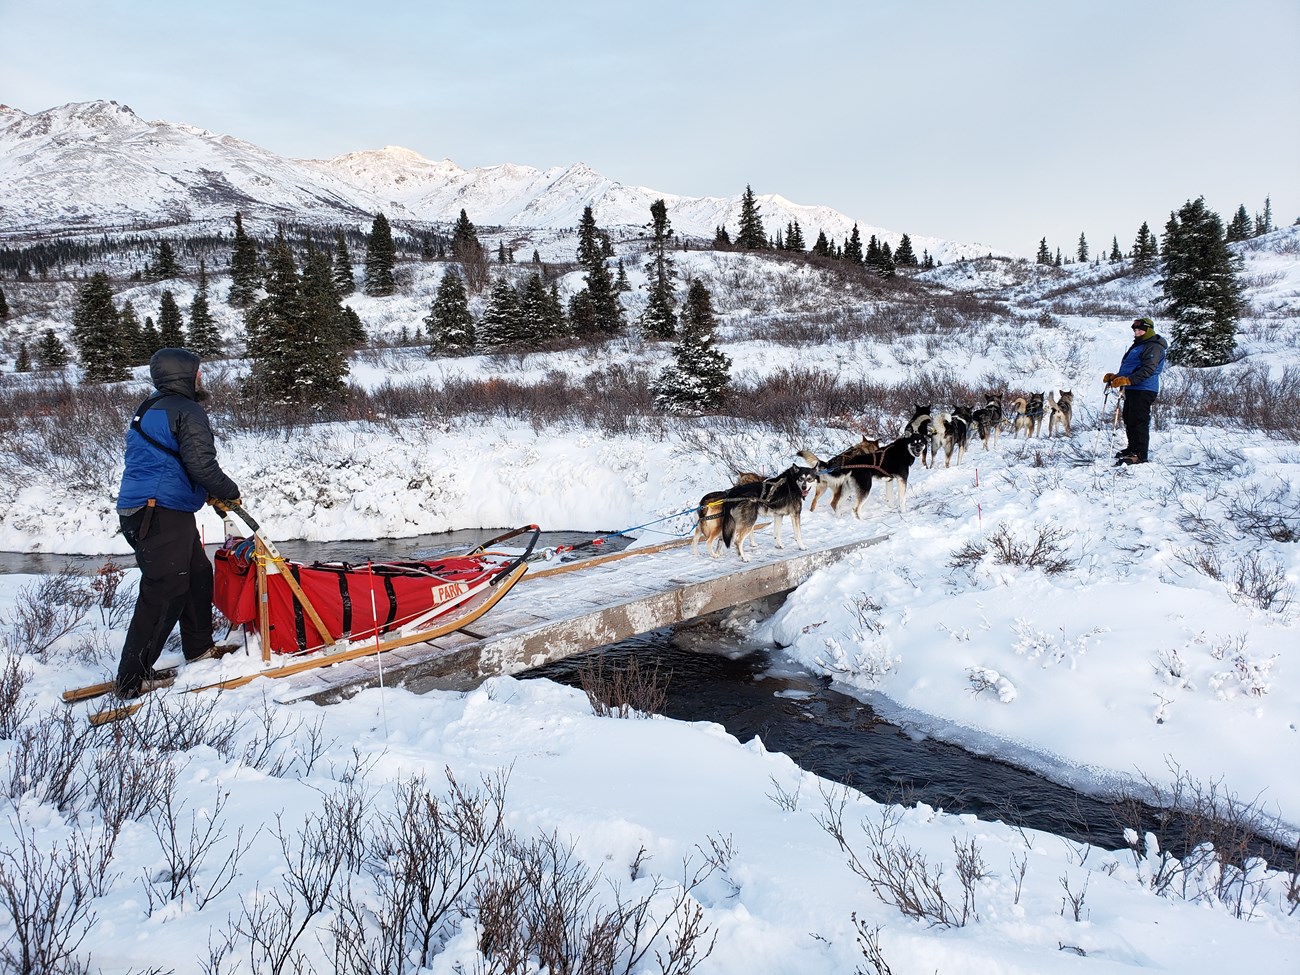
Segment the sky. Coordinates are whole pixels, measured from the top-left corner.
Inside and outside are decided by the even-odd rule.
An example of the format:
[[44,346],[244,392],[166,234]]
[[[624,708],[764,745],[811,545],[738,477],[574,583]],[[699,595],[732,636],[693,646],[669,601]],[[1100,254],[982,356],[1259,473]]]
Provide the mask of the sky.
[[615,181],[688,196],[734,196],[747,186],[803,204],[831,206],[868,225],[1034,254],[1041,237],[1070,256],[1083,232],[1094,251],[1114,237],[1128,250],[1143,220],[1158,230],[1181,203],[1201,195],[1226,221],[1243,203],[1253,215],[1271,198],[1276,223],[1289,224],[1300,216],[1300,7],[1294,0],[1030,2],[757,2],[563,3],[391,2],[367,7],[350,3],[240,0],[215,5],[134,0],[0,0],[0,101],[30,113],[75,101],[115,99],[146,119],[184,122],[239,137],[286,156],[315,159],[396,144],[467,168],[509,162],[544,168],[583,162]]

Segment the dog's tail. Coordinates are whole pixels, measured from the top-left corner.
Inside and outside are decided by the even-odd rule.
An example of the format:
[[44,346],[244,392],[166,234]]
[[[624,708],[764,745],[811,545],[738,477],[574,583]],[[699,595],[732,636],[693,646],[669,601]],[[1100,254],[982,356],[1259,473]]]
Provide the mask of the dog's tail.
[[736,505],[729,503],[723,503],[721,536],[724,546],[730,548],[736,533],[736,521],[734,513]]
[[811,451],[805,450],[801,450],[795,455],[800,459],[808,466],[814,469],[815,473],[823,467],[823,463]]

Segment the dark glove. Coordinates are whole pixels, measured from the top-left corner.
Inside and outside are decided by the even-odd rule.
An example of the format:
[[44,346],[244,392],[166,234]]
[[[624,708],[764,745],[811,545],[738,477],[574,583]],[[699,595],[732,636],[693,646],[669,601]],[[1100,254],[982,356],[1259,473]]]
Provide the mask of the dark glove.
[[1117,374],[1110,372],[1106,372],[1103,377],[1103,384],[1109,386]]
[[1125,376],[1113,376],[1109,381],[1108,385],[1113,389],[1121,389],[1130,385],[1130,379]]

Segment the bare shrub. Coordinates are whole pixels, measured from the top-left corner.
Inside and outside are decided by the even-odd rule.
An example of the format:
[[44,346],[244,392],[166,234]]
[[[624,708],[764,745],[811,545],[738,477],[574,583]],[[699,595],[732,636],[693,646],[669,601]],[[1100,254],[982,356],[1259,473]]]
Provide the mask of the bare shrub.
[[870,973],[860,967],[855,967],[855,975],[893,975],[892,969],[885,960],[879,941],[879,934],[882,929],[879,925],[869,929],[867,925],[856,913],[850,915],[857,934],[856,942],[863,956],[871,966]]
[[[527,841],[507,836],[476,885],[473,898],[477,914],[484,973],[520,972],[528,959],[536,959],[541,969],[561,975],[595,972],[630,974],[641,969],[652,953],[661,975],[689,975],[710,955],[716,942],[692,893],[715,869],[707,863],[692,874],[689,863],[684,864],[681,884],[671,885],[657,877],[646,894],[628,899],[615,886],[605,900],[595,895],[601,877],[575,856],[573,848],[552,834]],[[671,887],[666,908],[661,904]]]
[[823,791],[824,807],[816,816],[818,823],[835,840],[846,857],[849,868],[868,883],[882,901],[893,906],[907,917],[923,921],[932,926],[961,927],[979,918],[976,909],[976,884],[989,874],[979,848],[973,838],[961,843],[954,837],[955,866],[961,897],[960,905],[953,903],[943,885],[944,864],[931,866],[926,856],[897,836],[897,828],[903,814],[899,807],[881,807],[878,822],[861,822],[866,845],[864,854],[859,854],[850,843],[844,831],[844,811],[849,790],[842,789],[837,792]]
[[276,832],[285,866],[278,885],[267,890],[257,889],[250,898],[241,898],[241,912],[234,922],[234,930],[247,946],[251,971],[275,974],[310,972],[306,958],[297,945],[331,901],[345,864],[358,862],[363,842],[355,790],[344,789],[327,796],[320,816],[309,818],[295,838],[286,831],[282,816],[277,816]]
[[88,773],[87,797],[89,809],[98,811],[104,824],[107,844],[114,843],[125,822],[143,817],[161,804],[170,802],[179,772],[173,761],[130,747],[119,741],[114,747],[100,747],[94,753]]
[[597,716],[622,718],[649,717],[662,712],[666,704],[668,684],[671,678],[671,671],[661,674],[657,660],[649,670],[644,671],[636,656],[629,656],[624,666],[607,670],[604,656],[598,654],[582,662],[578,670],[579,682]]
[[219,695],[182,694],[167,696],[154,694],[144,697],[141,708],[124,721],[105,726],[115,736],[119,735],[133,747],[162,752],[184,752],[201,745],[206,745],[232,758],[237,757],[233,752],[234,744],[247,719],[243,714],[221,714],[219,707],[221,700]]
[[100,610],[101,623],[106,627],[119,628],[130,616],[134,607],[134,600],[130,591],[124,591],[121,585],[127,571],[126,567],[116,562],[110,558],[103,563],[89,583],[89,588],[93,602]]
[[28,698],[24,690],[30,675],[21,656],[6,649],[0,661],[0,739],[14,739],[23,723],[29,718],[35,707],[35,701]]
[[93,837],[76,833],[63,844],[46,848],[38,844],[35,831],[13,822],[17,848],[0,850],[0,913],[11,930],[0,948],[0,960],[7,970],[20,973],[87,972],[89,966],[75,955],[96,921],[90,905],[111,886],[113,878],[108,872],[111,854],[96,848]]
[[1280,373],[1263,366],[1251,364],[1234,368],[1228,373],[1196,369],[1176,370],[1162,384],[1161,397],[1166,409],[1174,411],[1183,422],[1210,424],[1258,430],[1293,441],[1300,439],[1300,368],[1286,367]]
[[1200,781],[1172,761],[1168,762],[1172,778],[1167,784],[1145,775],[1115,797],[1115,807],[1140,878],[1152,890],[1162,896],[1217,905],[1237,917],[1251,917],[1269,894],[1267,863],[1295,863],[1295,851],[1267,838],[1272,833],[1275,823],[1264,811],[1261,799],[1245,800],[1224,789],[1222,780]]
[[1076,563],[1065,555],[1062,543],[1071,537],[1064,530],[1054,526],[1035,525],[1029,538],[1017,538],[1006,523],[1001,523],[988,540],[995,564],[1041,569],[1049,575],[1059,574],[1072,568]]
[[227,838],[222,815],[229,798],[229,792],[219,792],[211,811],[205,810],[201,822],[198,811],[190,811],[187,833],[182,822],[184,806],[178,799],[174,787],[161,792],[159,802],[149,810],[149,820],[163,856],[162,868],[145,873],[143,881],[147,902],[146,916],[168,903],[190,897],[195,908],[201,910],[234,881],[240,860],[253,841],[243,841],[244,830],[240,827],[225,851],[224,859],[201,880],[200,874],[212,854]]
[[84,579],[71,568],[66,567],[54,575],[43,576],[36,582],[20,589],[16,595],[11,616],[0,618],[0,624],[9,627],[5,640],[13,651],[42,656],[58,641],[78,630],[82,626],[93,597]]
[[1293,588],[1287,578],[1285,568],[1276,560],[1253,551],[1234,561],[1233,568],[1228,580],[1230,596],[1236,601],[1247,603],[1265,611],[1284,612],[1291,600]]
[[431,795],[423,778],[415,778],[399,785],[394,813],[380,817],[366,843],[367,868],[374,874],[380,910],[369,909],[370,897],[359,896],[350,888],[340,896],[340,911],[330,930],[337,972],[397,971],[411,965],[422,969],[430,965],[467,910],[469,891],[503,835],[507,772],[483,778],[481,790],[462,787],[449,768],[445,770],[449,791],[445,799]]
[[1253,485],[1247,487],[1228,502],[1226,512],[1228,517],[1242,534],[1263,540],[1285,543],[1300,541],[1300,502],[1291,499],[1286,485],[1280,484],[1267,492]]
[[323,736],[324,717],[318,716],[309,726],[305,717],[298,715],[286,716],[285,710],[278,707],[264,694],[256,708],[248,708],[245,712],[254,728],[254,734],[243,746],[237,757],[242,764],[278,778],[287,776],[299,766],[298,777],[307,777],[328,746]]
[[4,789],[8,796],[15,799],[28,794],[65,812],[73,807],[88,787],[88,780],[81,772],[82,759],[89,750],[95,737],[95,729],[77,717],[70,708],[65,706],[50,711],[37,722],[20,727],[15,737],[15,744],[6,757]]

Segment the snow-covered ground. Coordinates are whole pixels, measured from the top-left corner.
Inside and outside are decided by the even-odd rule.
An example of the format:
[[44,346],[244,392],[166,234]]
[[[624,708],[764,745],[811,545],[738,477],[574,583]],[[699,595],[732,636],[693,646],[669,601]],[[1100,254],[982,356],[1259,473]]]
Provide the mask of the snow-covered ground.
[[[738,742],[715,725],[596,718],[582,693],[547,682],[497,678],[466,694],[370,690],[332,707],[271,704],[277,689],[254,684],[218,697],[207,720],[242,722],[230,740],[147,757],[155,768],[175,767],[182,837],[215,821],[224,835],[177,898],[148,809],[123,825],[86,940],[92,971],[269,971],[251,920],[273,895],[304,905],[285,885],[299,851],[325,848],[302,835],[359,782],[368,824],[393,811],[398,787],[419,775],[435,797],[448,794],[444,768],[466,789],[504,773],[505,826],[524,839],[554,835],[594,877],[599,902],[655,895],[652,914],[668,912],[674,884],[713,868],[690,892],[715,944],[700,973],[823,972],[1292,971],[1300,962],[1296,877],[1252,865],[1247,875],[1173,873],[1149,836],[1115,852],[924,807],[886,807],[816,779],[758,741]],[[1045,273],[974,262],[930,272],[955,289],[1015,289],[1014,312],[970,337],[904,331],[889,341],[798,349],[799,364],[865,375],[898,367],[936,370],[974,385],[988,373],[1014,376],[1018,391],[1075,390],[1074,437],[975,445],[958,467],[914,468],[904,515],[872,493],[860,525],[820,507],[805,520],[818,531],[888,533],[888,540],[813,576],[755,634],[911,727],[1027,766],[1088,791],[1145,781],[1167,791],[1182,785],[1234,797],[1293,840],[1300,824],[1300,667],[1296,666],[1300,445],[1231,426],[1194,426],[1169,406],[1158,417],[1151,465],[1114,470],[1117,436],[1102,419],[1101,373],[1115,367],[1129,339],[1128,319],[1152,311],[1153,281],[1106,281],[1055,300],[1043,293],[1106,267]],[[800,445],[769,432],[711,434],[707,424],[684,424],[653,440],[501,422],[491,425],[322,426],[296,438],[219,434],[221,459],[264,526],[277,538],[378,538],[536,522],[546,528],[606,532],[661,519],[643,540],[686,532],[696,498],[728,482],[728,459],[776,472],[804,445],[824,458],[857,437],[813,424]],[[123,554],[109,498],[36,477],[0,508],[0,549]],[[1226,383],[1252,364],[1276,373],[1300,365],[1300,266],[1294,229],[1245,254],[1251,313],[1240,333],[1244,361],[1219,370]],[[38,712],[57,707],[60,689],[100,678],[110,667],[123,632],[96,613],[47,654],[22,660]],[[58,808],[11,784],[3,846],[57,848],[77,835],[102,844],[103,812],[87,795]],[[356,904],[377,912],[392,859],[349,862],[294,949],[315,972],[336,964],[330,923]],[[830,833],[840,821],[847,844],[878,882],[910,855],[959,913],[968,895],[964,927],[907,918],[857,872]],[[495,967],[477,951],[484,914],[470,900],[441,927],[429,972],[538,971]],[[791,363],[791,349],[763,340],[761,312],[729,306],[723,322],[738,375],[759,376]],[[448,365],[398,349],[353,366],[361,384],[441,374]],[[560,353],[517,363],[515,377],[596,368],[589,357]],[[14,616],[41,579],[0,578],[0,610],[12,635]],[[358,298],[359,314],[415,328],[426,307],[386,311]],[[237,657],[195,667],[182,684],[252,666]],[[727,256],[690,256],[692,272],[723,277]],[[203,964],[228,932],[237,947],[221,969]],[[255,760],[262,717],[285,734]],[[666,351],[630,341],[625,350],[654,366]],[[462,376],[499,367],[489,358],[455,361]],[[878,944],[881,960],[866,958],[853,915]],[[219,865],[246,843],[227,887]],[[6,741],[10,784],[21,746]],[[635,971],[661,972],[652,950]],[[4,853],[0,880],[22,862]],[[1099,304],[1132,310],[1112,315],[1086,311]]]

